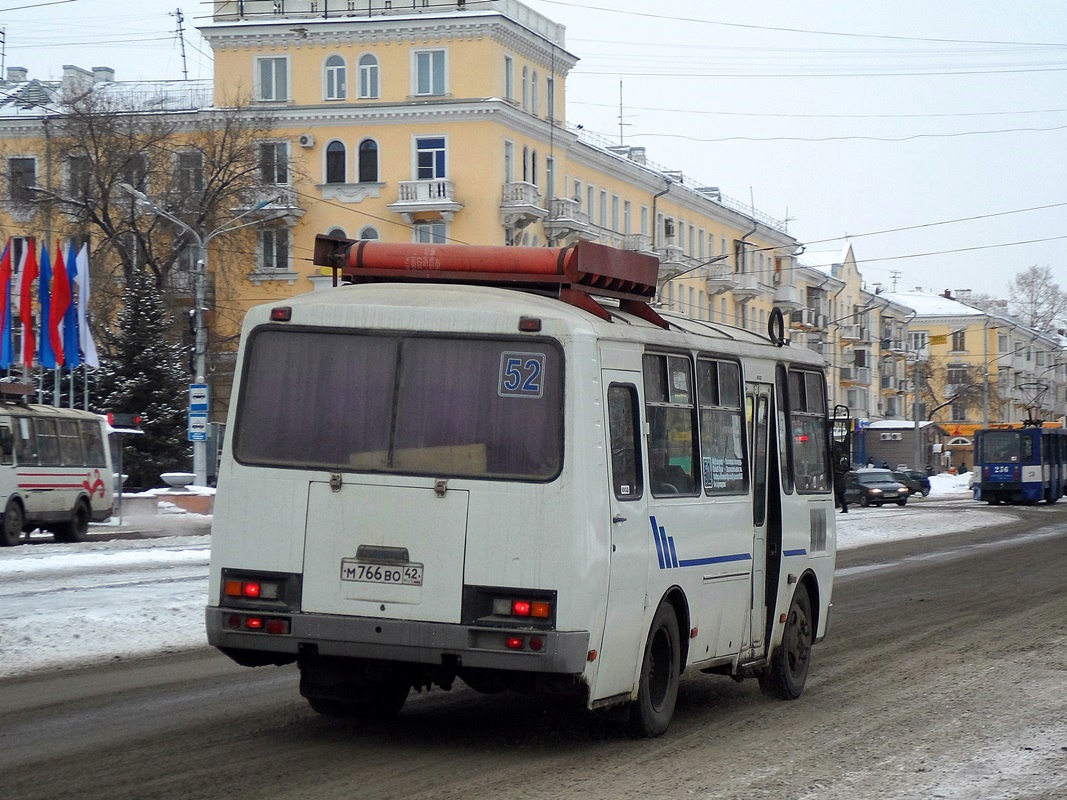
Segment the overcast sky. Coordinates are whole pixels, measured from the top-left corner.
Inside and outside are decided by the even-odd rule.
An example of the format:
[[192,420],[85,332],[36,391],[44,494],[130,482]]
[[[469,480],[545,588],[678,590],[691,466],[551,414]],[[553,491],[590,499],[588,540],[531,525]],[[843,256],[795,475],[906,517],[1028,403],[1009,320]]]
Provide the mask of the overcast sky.
[[[1061,288],[1067,288],[1067,7],[1065,0],[898,0],[887,2],[764,0],[733,4],[676,0],[526,0],[529,6],[567,26],[568,49],[582,59],[568,81],[568,120],[611,141],[646,146],[652,162],[676,169],[789,224],[789,232],[813,251],[835,249],[849,237],[867,283],[899,288],[971,288],[1005,297],[1011,276],[1033,264],[1050,266]],[[181,79],[184,70],[174,14],[181,0],[68,0],[27,9],[35,0],[0,0],[0,24],[6,31],[5,65],[30,67],[31,77],[59,77],[65,64],[115,67],[118,79]],[[207,22],[208,4],[184,5],[188,78],[211,78],[210,54],[194,27]]]

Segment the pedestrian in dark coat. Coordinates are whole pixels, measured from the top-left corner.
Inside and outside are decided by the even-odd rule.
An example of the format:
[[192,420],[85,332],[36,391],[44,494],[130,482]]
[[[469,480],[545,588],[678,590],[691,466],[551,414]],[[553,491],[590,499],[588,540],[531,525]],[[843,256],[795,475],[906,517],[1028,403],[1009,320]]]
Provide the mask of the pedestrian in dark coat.
[[835,471],[834,476],[834,487],[836,506],[840,508],[841,513],[848,513],[848,506],[845,494],[845,474]]

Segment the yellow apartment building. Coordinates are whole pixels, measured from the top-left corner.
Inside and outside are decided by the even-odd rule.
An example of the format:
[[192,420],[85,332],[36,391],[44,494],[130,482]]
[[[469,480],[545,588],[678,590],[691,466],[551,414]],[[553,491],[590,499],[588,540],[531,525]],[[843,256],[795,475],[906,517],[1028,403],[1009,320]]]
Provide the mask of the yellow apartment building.
[[[599,140],[566,121],[567,77],[579,60],[567,47],[565,28],[515,0],[283,0],[215,0],[211,21],[200,29],[214,54],[214,81],[123,84],[108,68],[65,68],[64,82],[49,86],[12,67],[1,87],[10,101],[0,105],[7,185],[0,203],[0,232],[16,237],[86,233],[61,214],[50,215],[45,229],[28,185],[61,192],[70,182],[73,166],[49,146],[47,118],[65,91],[127,91],[161,112],[208,119],[227,107],[270,122],[259,141],[255,181],[232,213],[250,226],[208,245],[211,418],[224,420],[232,375],[233,337],[247,308],[333,285],[310,261],[317,233],[398,242],[555,246],[586,240],[653,254],[660,260],[659,304],[696,318],[763,331],[775,305],[788,312],[792,344],[820,350],[827,364],[832,403],[847,406],[856,421],[907,418],[907,345],[915,314],[905,300],[865,285],[851,248],[830,254],[806,252],[782,222],[723,195],[717,187],[653,162],[644,148]],[[196,258],[182,258],[168,289],[188,295]],[[180,231],[161,222],[156,235],[177,237]]]

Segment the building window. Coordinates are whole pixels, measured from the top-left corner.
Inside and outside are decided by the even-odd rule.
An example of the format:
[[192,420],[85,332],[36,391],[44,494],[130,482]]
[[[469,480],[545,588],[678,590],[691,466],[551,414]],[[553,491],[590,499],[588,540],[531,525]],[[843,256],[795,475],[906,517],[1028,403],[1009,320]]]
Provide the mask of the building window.
[[380,240],[380,235],[377,229],[372,226],[365,226],[359,231],[358,238],[360,240]]
[[555,197],[554,185],[555,187],[555,163],[553,158],[549,157],[546,160],[546,182],[545,193],[546,197],[551,198]]
[[950,404],[951,414],[951,421],[956,422],[963,422],[967,420],[967,403],[964,401],[955,401]]
[[342,100],[346,98],[346,68],[344,59],[338,55],[330,55],[325,62],[325,99],[330,100]]
[[540,114],[539,99],[539,89],[538,74],[536,70],[532,72],[531,81],[531,113],[536,116]]
[[536,186],[539,184],[538,177],[538,160],[537,151],[535,150],[531,152],[530,167],[531,172],[530,177],[530,182]]
[[347,239],[347,235],[343,228],[337,227],[333,227],[326,232],[326,236],[334,238],[343,239]]
[[446,177],[446,146],[444,137],[416,138],[416,180],[438,180]]
[[510,55],[504,55],[504,96],[506,100],[512,101],[514,98],[514,60]]
[[92,165],[88,156],[79,155],[68,158],[68,192],[73,199],[83,202],[89,198],[92,181]]
[[288,62],[286,57],[265,57],[257,59],[257,81],[256,98],[261,101],[284,101],[289,99],[288,90]]
[[514,182],[514,143],[507,139],[504,143],[504,183],[510,183]]
[[447,223],[438,221],[423,221],[421,222],[416,222],[413,227],[413,238],[416,243],[431,244],[443,244],[448,241],[447,228]]
[[331,141],[326,149],[326,184],[342,183],[346,183],[346,149],[343,143],[338,141]]
[[956,331],[952,333],[952,351],[957,352],[966,352],[966,331]]
[[548,76],[546,87],[546,115],[549,120],[555,120],[555,85],[554,78]]
[[528,110],[529,102],[529,86],[528,82],[529,78],[529,72],[528,68],[524,66],[522,72],[522,93],[521,106],[523,110]]
[[365,54],[359,59],[360,81],[360,97],[364,99],[376,99],[380,97],[380,72],[379,63],[376,57],[370,54]]
[[928,350],[929,342],[929,335],[927,331],[913,331],[909,333],[910,345],[910,352],[920,358],[925,358]]
[[204,185],[204,163],[203,154],[198,151],[178,152],[176,167],[177,188],[180,194],[187,198],[191,195],[201,195]]
[[359,144],[358,155],[358,179],[360,183],[374,183],[379,181],[378,158],[378,147],[376,141],[372,139],[365,139]]
[[415,95],[446,95],[446,50],[428,50],[426,51],[415,51],[414,55],[415,63]]
[[120,172],[124,181],[139,191],[145,191],[147,187],[147,182],[148,166],[147,159],[143,153],[135,153],[129,157],[125,164],[122,165]]
[[266,272],[278,271],[283,272],[289,272],[289,230],[285,228],[266,228],[261,231],[261,271]]
[[265,185],[284,185],[288,183],[288,152],[286,142],[261,142],[259,146],[260,159],[260,174],[261,182]]
[[1010,341],[1007,334],[998,334],[998,353],[1005,354],[1010,352]]
[[608,194],[606,190],[601,190],[599,200],[599,223],[602,228],[606,228],[608,220]]

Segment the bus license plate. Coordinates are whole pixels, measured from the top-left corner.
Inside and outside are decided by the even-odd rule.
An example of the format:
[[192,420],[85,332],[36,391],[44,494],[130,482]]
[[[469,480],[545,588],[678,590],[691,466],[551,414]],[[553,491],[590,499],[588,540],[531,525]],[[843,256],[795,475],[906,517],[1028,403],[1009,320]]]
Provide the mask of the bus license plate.
[[345,581],[372,583],[376,584],[421,586],[423,579],[423,564],[414,563],[398,564],[389,564],[358,561],[350,559],[342,559],[341,568],[341,579]]

